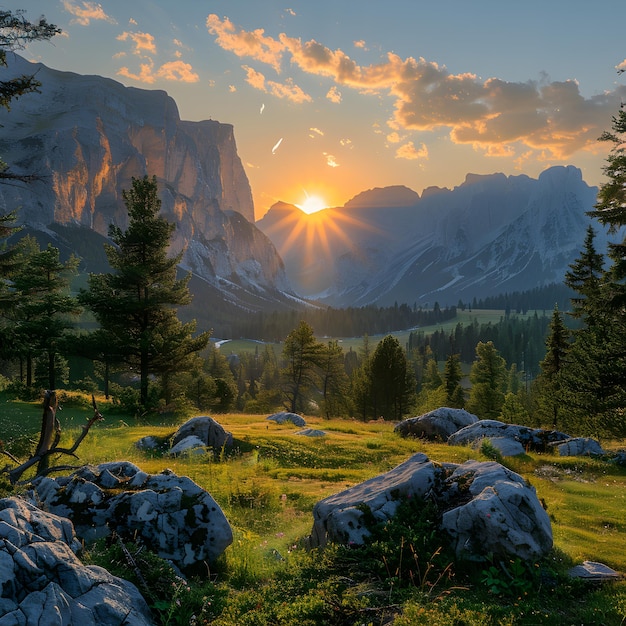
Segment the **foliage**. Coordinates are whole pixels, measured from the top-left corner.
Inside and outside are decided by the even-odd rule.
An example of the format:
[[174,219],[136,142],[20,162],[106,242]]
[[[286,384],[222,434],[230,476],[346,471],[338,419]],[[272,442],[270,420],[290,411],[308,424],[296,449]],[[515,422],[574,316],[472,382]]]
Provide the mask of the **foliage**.
[[194,338],[195,323],[181,324],[175,307],[190,303],[191,298],[187,285],[191,275],[177,280],[177,267],[182,254],[169,258],[167,252],[174,226],[158,215],[161,205],[157,192],[156,176],[151,179],[146,176],[142,179],[133,179],[132,187],[123,193],[129,217],[128,227],[125,231],[113,224],[108,232],[114,244],[105,246],[108,259],[114,272],[89,276],[89,290],[81,290],[79,300],[94,313],[104,335],[108,358],[115,362],[123,362],[140,374],[140,404],[145,408],[148,401],[148,381],[151,374],[166,376],[193,366],[190,357],[206,346],[209,335],[204,333]]
[[472,386],[467,406],[468,410],[483,419],[497,419],[500,414],[504,400],[504,394],[507,388],[508,379],[505,360],[501,357],[492,342],[483,343],[479,342],[476,347],[476,360],[472,366],[470,373],[470,379]]

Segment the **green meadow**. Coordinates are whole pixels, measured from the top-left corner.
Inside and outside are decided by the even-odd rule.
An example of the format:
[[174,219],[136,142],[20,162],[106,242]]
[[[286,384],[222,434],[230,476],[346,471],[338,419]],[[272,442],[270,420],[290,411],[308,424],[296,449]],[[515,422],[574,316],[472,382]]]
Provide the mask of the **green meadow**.
[[[510,569],[500,580],[485,582],[485,572],[489,564],[477,565],[446,580],[431,561],[421,562],[403,579],[399,569],[369,569],[378,556],[330,548],[322,554],[306,552],[302,544],[312,527],[312,508],[317,501],[396,466],[418,451],[435,461],[461,463],[468,459],[492,460],[489,451],[402,439],[393,433],[393,423],[307,418],[307,427],[323,430],[327,436],[319,438],[301,437],[293,425],[279,425],[258,415],[227,414],[214,417],[234,436],[235,448],[222,454],[169,458],[155,452],[141,452],[133,444],[146,435],[169,438],[183,419],[165,418],[141,422],[116,413],[100,400],[105,420],[93,428],[78,450],[80,459],[60,458],[59,463],[92,464],[114,460],[129,460],[151,474],[167,468],[193,479],[213,495],[234,529],[234,542],[206,578],[176,587],[154,610],[159,624],[396,624],[506,625],[519,624],[622,624],[626,622],[626,582],[616,582],[597,587],[572,581],[564,574],[569,567],[584,560],[600,561],[619,571],[626,572],[626,468],[601,460],[586,458],[563,458],[548,454],[531,454],[500,460],[532,483],[551,517],[555,550],[531,571]],[[16,402],[0,398],[0,436],[5,447],[23,450],[39,431],[40,404]],[[71,406],[69,402],[58,415],[63,427],[63,442],[71,443],[90,414],[89,405]],[[104,547],[87,548],[85,559],[116,569],[115,557]],[[622,440],[602,444],[616,450],[626,446]],[[19,492],[20,486],[13,489],[3,480],[4,494]]]

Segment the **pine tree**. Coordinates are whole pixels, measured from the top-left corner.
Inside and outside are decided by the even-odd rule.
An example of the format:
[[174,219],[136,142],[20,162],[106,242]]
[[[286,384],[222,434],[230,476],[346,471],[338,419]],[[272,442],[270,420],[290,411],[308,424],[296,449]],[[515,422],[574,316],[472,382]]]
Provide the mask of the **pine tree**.
[[50,245],[42,251],[34,239],[29,238],[23,243],[21,268],[13,276],[12,287],[13,309],[12,308],[13,321],[11,328],[14,344],[26,362],[26,386],[32,386],[35,360],[45,359],[48,374],[46,383],[49,389],[56,389],[56,371],[57,355],[62,351],[64,339],[74,325],[71,318],[79,313],[80,309],[76,300],[69,292],[70,276],[76,272],[78,261],[74,256],[64,263],[60,261],[58,249]]
[[415,390],[415,379],[404,351],[397,339],[391,335],[387,335],[376,347],[371,360],[370,383],[372,407],[374,416],[390,420],[401,420],[408,411],[414,398]]
[[494,346],[493,342],[489,341],[485,343],[479,342],[476,347],[476,359],[470,371],[470,382],[472,383],[467,408],[481,419],[497,419],[500,415],[501,409],[504,402],[504,395],[507,385],[507,372],[506,363]]
[[320,368],[320,373],[323,408],[324,414],[328,418],[345,414],[347,406],[347,394],[349,383],[344,364],[344,356],[343,351],[337,340],[331,340],[325,345],[321,355]]
[[564,324],[560,311],[555,307],[553,313],[548,336],[546,340],[546,355],[540,364],[541,372],[537,378],[537,400],[540,408],[540,412],[548,416],[554,429],[559,425],[559,413],[564,404],[563,381],[562,372],[567,366],[567,356],[570,349],[570,333]]
[[158,198],[156,177],[133,178],[131,189],[122,192],[129,216],[128,228],[124,230],[112,225],[108,231],[113,243],[104,247],[113,272],[105,274],[91,274],[88,281],[89,289],[80,291],[79,300],[92,311],[109,341],[110,357],[140,372],[140,405],[146,408],[148,400],[148,379],[152,374],[167,378],[170,374],[193,367],[193,356],[207,345],[209,334],[203,333],[194,337],[195,323],[180,323],[176,307],[188,304],[192,299],[187,285],[191,275],[177,280],[177,266],[182,254],[168,258],[167,253],[174,226],[158,215],[162,204]]
[[286,406],[292,412],[303,411],[313,391],[319,383],[319,368],[322,357],[323,345],[315,339],[312,328],[306,321],[301,321],[297,328],[291,331],[285,340],[282,353],[285,364],[281,371],[282,390],[286,400]]
[[444,383],[446,391],[446,399],[448,407],[457,408],[463,408],[465,401],[463,389],[460,384],[463,377],[459,354],[452,354],[447,359],[444,368]]

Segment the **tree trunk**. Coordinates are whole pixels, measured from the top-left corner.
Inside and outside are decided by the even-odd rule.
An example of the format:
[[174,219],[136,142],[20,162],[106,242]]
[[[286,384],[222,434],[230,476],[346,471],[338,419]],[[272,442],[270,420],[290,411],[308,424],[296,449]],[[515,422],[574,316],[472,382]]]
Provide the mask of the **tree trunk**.
[[42,456],[38,464],[37,473],[40,474],[48,468],[49,464],[49,455],[45,454],[52,448],[55,443],[55,438],[60,432],[60,426],[56,417],[57,403],[56,391],[47,391],[44,398],[42,422],[40,437],[34,456]]

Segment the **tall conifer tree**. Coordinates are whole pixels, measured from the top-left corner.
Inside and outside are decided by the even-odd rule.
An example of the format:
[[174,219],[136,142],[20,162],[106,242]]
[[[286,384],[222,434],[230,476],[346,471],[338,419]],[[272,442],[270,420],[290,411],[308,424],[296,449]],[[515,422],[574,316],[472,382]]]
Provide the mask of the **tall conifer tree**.
[[181,254],[169,258],[168,249],[175,226],[159,216],[161,204],[158,194],[156,177],[133,178],[131,189],[123,192],[129,218],[128,228],[124,230],[116,226],[111,226],[108,233],[114,243],[105,245],[106,253],[113,272],[105,274],[92,274],[89,278],[89,290],[82,290],[79,297],[82,303],[91,310],[109,340],[111,357],[138,371],[140,379],[140,404],[145,408],[148,400],[148,381],[150,375],[164,376],[193,366],[192,356],[207,345],[209,334],[203,333],[194,337],[195,323],[181,323],[177,316],[177,307],[188,304],[192,299],[187,285],[191,275],[177,279],[177,268]]

